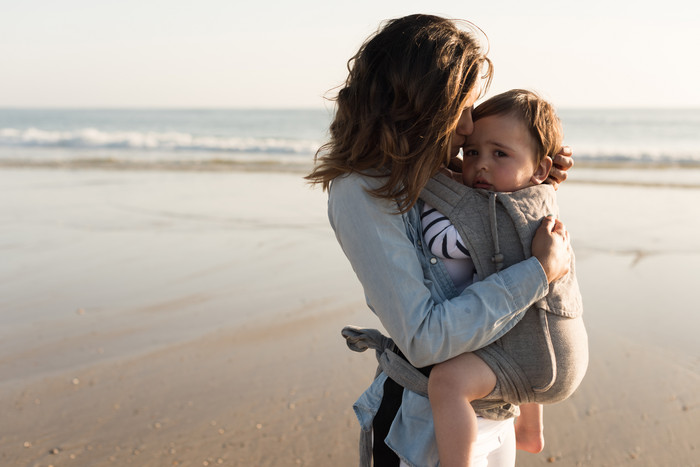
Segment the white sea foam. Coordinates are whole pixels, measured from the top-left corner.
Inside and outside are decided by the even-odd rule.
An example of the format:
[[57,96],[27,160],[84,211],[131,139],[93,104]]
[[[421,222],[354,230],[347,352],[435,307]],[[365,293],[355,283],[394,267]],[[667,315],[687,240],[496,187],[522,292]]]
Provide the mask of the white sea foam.
[[51,131],[31,127],[26,129],[6,128],[0,129],[0,146],[10,147],[47,148],[92,148],[175,151],[218,151],[238,153],[303,154],[313,154],[320,145],[319,141],[276,138],[259,138],[204,136],[195,136],[189,133],[173,132],[104,131],[94,128],[85,128],[69,131]]
[[[0,109],[0,164],[20,162],[85,161],[150,164],[166,162],[183,164],[213,162],[309,163],[318,149],[328,138],[328,130],[332,117],[326,110],[232,110],[120,110]],[[565,143],[572,146],[576,160],[582,162],[636,164],[652,163],[700,165],[700,110],[659,109],[655,110],[570,109],[559,112],[564,127]]]

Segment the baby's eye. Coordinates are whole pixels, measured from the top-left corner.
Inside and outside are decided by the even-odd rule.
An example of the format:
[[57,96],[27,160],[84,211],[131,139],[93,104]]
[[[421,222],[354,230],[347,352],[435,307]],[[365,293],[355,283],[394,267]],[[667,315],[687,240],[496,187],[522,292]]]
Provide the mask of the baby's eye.
[[508,157],[508,153],[507,155],[505,152],[498,150],[496,152],[495,150],[495,155],[500,158],[503,157]]
[[479,152],[474,149],[466,149],[466,148],[463,150],[464,156],[477,156]]

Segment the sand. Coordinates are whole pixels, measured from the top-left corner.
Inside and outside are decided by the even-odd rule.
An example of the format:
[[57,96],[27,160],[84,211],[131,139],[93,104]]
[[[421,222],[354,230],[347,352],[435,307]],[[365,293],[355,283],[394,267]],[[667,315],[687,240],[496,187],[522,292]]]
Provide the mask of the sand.
[[[379,326],[364,302],[361,288],[335,240],[325,216],[326,194],[305,187],[298,174],[267,171],[164,171],[4,167],[1,171],[0,245],[0,465],[5,466],[296,466],[356,466],[358,427],[350,406],[374,375],[374,356],[347,351],[339,332],[343,325]],[[543,454],[518,453],[518,466],[696,466],[700,465],[700,320],[695,295],[700,254],[700,178],[680,169],[642,176],[629,171],[605,172],[582,168],[559,192],[562,212],[576,250],[591,350],[590,370],[578,391],[567,401],[545,408],[546,444]]]

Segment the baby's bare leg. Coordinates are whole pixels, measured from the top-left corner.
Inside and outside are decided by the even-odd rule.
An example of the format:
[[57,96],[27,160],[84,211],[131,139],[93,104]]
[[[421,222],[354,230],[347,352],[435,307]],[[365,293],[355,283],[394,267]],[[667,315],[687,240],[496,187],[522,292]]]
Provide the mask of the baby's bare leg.
[[520,415],[515,422],[516,444],[516,449],[518,449],[533,453],[538,453],[542,451],[544,447],[543,424],[543,409],[542,405],[534,403],[520,405]]
[[472,447],[477,435],[477,426],[476,415],[469,401],[486,397],[496,385],[496,376],[485,362],[472,353],[466,353],[437,365],[432,369],[429,379],[428,389],[435,427],[435,431],[441,467],[471,466]]

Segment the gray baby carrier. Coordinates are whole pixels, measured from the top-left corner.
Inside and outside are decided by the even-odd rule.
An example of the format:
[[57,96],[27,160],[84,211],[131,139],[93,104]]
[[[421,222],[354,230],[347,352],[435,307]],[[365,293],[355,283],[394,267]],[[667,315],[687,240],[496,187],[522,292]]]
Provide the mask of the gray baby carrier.
[[[498,400],[517,405],[530,402],[543,403],[554,403],[568,398],[579,385],[586,371],[588,360],[587,336],[581,316],[583,311],[582,301],[576,277],[573,250],[571,256],[570,273],[551,284],[548,295],[533,305],[518,324],[496,342],[474,352],[488,364],[497,376],[496,389],[483,400]],[[548,215],[559,216],[554,189],[549,185],[534,186],[510,193],[498,193],[472,189],[441,174],[429,181],[420,197],[451,220],[469,251],[480,280],[502,269],[530,257],[532,239],[543,218]]]

